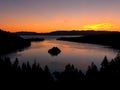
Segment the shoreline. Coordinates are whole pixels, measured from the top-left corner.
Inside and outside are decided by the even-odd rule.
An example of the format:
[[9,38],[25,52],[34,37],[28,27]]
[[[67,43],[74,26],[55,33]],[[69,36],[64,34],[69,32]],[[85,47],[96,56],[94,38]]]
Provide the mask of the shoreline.
[[106,34],[103,34],[99,35],[88,35],[81,37],[63,37],[56,39],[59,40],[73,42],[82,43],[93,44],[105,46],[110,47],[108,48],[119,49],[120,51],[120,40],[119,42],[120,35],[118,34],[109,34],[111,35]]

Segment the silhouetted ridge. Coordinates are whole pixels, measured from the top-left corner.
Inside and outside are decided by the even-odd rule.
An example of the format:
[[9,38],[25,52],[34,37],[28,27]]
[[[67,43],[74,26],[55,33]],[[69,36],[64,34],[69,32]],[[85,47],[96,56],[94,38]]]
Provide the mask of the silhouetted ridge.
[[22,31],[20,32],[16,32],[17,35],[38,35],[38,33],[34,32],[28,32]]
[[22,38],[13,33],[2,31],[4,30],[0,30],[0,54],[5,54],[16,50],[19,49],[29,46],[30,46],[30,42],[29,41]]
[[54,31],[49,33],[43,33],[29,32],[16,32],[17,35],[92,35],[105,34],[118,33],[120,32],[116,32],[104,31],[100,31],[88,30],[84,31],[86,30],[73,30],[69,31],[65,30],[56,30],[58,31]]
[[64,37],[56,39],[58,40],[62,40],[66,41],[79,42],[85,43],[98,44],[107,46],[111,46],[109,47],[120,49],[120,40],[119,42],[120,37],[120,33],[108,33],[110,34],[106,34],[92,35],[87,35],[80,37]]
[[117,33],[119,32],[115,32],[103,31],[98,31],[90,30],[86,31],[88,30],[85,31],[81,30],[77,30],[67,31],[63,30],[65,31],[61,31],[57,30],[59,31],[55,31],[47,34],[52,35],[93,35],[106,34],[113,33]]

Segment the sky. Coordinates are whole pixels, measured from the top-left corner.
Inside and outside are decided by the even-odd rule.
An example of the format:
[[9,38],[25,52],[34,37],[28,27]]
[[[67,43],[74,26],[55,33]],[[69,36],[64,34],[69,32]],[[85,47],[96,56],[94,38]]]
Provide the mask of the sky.
[[120,0],[0,0],[0,29],[1,29],[12,32],[25,31],[40,32],[40,33],[56,31],[57,30],[103,30],[116,31],[120,31]]

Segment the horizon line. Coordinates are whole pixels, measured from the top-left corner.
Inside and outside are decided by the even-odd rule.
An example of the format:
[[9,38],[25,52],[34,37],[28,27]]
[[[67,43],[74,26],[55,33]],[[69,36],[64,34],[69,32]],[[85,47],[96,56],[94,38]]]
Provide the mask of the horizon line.
[[86,29],[87,30],[82,29],[78,30],[79,29],[73,29],[69,30],[65,29],[67,30],[63,29],[59,30],[55,30],[48,32],[38,32],[29,30],[25,30],[13,31],[13,32],[9,30],[5,30],[0,28],[0,30],[1,30],[13,33],[22,32],[29,32],[33,33],[31,32],[36,33],[46,33],[59,32],[60,30],[60,32],[64,31],[68,32],[75,31],[89,31],[102,32],[120,32],[119,30],[94,30],[90,29],[92,30]]

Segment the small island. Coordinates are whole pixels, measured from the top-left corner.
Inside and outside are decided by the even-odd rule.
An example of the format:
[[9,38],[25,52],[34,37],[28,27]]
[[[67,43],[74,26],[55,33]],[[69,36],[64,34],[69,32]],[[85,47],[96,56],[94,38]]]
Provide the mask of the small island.
[[54,47],[48,50],[49,55],[50,54],[53,56],[57,56],[61,51],[58,47]]

